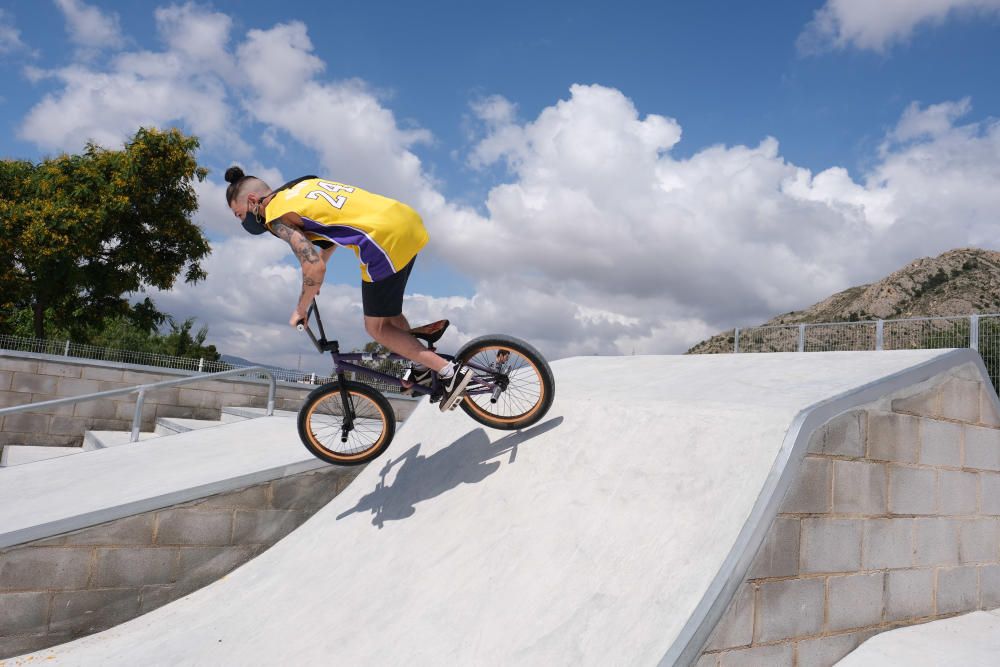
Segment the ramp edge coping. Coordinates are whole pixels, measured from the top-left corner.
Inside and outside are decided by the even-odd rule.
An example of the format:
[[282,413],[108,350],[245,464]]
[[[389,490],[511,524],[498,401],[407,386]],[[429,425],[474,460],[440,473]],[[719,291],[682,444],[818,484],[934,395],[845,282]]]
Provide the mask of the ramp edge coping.
[[198,500],[209,496],[233,491],[292,475],[328,467],[325,462],[315,459],[291,463],[174,491],[79,514],[44,523],[0,533],[0,549],[11,547],[98,525],[122,518]]

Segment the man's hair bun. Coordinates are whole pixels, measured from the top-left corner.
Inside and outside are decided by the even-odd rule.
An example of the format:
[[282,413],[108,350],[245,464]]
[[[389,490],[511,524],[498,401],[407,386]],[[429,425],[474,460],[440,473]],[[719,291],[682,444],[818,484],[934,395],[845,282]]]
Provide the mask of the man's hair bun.
[[241,168],[237,166],[232,166],[226,170],[224,178],[228,182],[233,184],[237,183],[240,179],[244,178],[245,174]]

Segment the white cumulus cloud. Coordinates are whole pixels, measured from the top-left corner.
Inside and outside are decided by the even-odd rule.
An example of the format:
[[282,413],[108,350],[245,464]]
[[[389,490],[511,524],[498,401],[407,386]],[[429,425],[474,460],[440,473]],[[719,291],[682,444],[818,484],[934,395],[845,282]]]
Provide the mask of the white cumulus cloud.
[[218,45],[229,41],[230,20],[225,16],[188,5],[159,10],[156,15],[159,33],[169,47],[163,51],[133,51],[116,54],[108,67],[80,64],[44,71],[35,69],[28,73],[31,79],[47,78],[61,83],[61,89],[47,95],[30,110],[20,128],[20,136],[46,149],[78,150],[89,140],[108,146],[118,145],[141,126],[165,127],[182,123],[205,142],[228,146],[244,155],[247,149],[236,129],[236,112],[231,103],[225,77],[231,74],[232,60]]
[[[156,18],[163,50],[120,52],[105,67],[78,65],[38,73],[59,85],[25,117],[22,134],[44,148],[76,150],[87,136],[114,145],[143,125],[179,123],[274,185],[300,173],[282,174],[274,166],[280,154],[299,154],[322,174],[406,201],[422,214],[432,238],[417,264],[415,277],[443,266],[467,282],[406,296],[405,311],[413,324],[446,316],[454,322],[446,346],[483,333],[502,332],[526,337],[548,355],[676,352],[716,331],[808,305],[846,287],[879,278],[915,258],[970,244],[995,248],[996,213],[1000,208],[1000,126],[994,119],[971,123],[972,100],[916,102],[903,109],[866,171],[855,175],[838,165],[816,172],[788,162],[774,136],[751,145],[712,145],[683,158],[674,153],[683,136],[681,120],[638,109],[624,91],[597,85],[576,85],[532,118],[519,118],[517,102],[493,95],[471,102],[473,145],[465,157],[468,167],[502,174],[479,208],[450,202],[415,151],[434,139],[428,131],[399,122],[388,99],[362,80],[332,78],[333,65],[317,57],[304,22],[284,22],[231,41],[229,17],[190,4],[158,10]],[[195,219],[214,237],[207,281],[152,295],[162,308],[180,318],[195,315],[210,327],[210,341],[229,353],[295,367],[299,354],[315,355],[307,341],[286,325],[300,289],[300,273],[286,245],[269,236],[246,237],[224,202],[225,183],[217,173],[195,186],[202,206]],[[350,253],[337,252],[320,299],[328,323],[348,349],[365,343],[356,268]]]
[[13,17],[5,10],[0,7],[0,54],[5,54],[25,49],[26,47],[21,38],[20,31],[15,27]]
[[55,4],[62,12],[66,21],[66,28],[71,41],[83,47],[94,49],[114,48],[120,46],[123,42],[118,15],[114,13],[104,13],[100,9],[79,0],[55,0]]
[[430,187],[419,159],[410,149],[415,145],[432,140],[427,130],[401,128],[393,113],[370,87],[360,80],[331,81],[319,79],[325,64],[314,54],[304,23],[292,22],[264,30],[252,30],[237,52],[241,71],[245,72],[250,85],[245,102],[247,110],[255,119],[278,131],[274,142],[287,138],[314,151],[323,167],[340,179],[362,184],[368,189],[411,202],[424,197]]
[[827,0],[798,39],[799,50],[805,53],[815,53],[831,48],[841,49],[851,47],[881,52],[893,45],[907,40],[920,25],[939,24],[952,17],[979,14],[995,17],[1000,13],[1000,0]]
[[[486,286],[527,282],[573,306],[573,317],[554,316],[573,323],[565,338],[608,352],[674,350],[709,329],[749,323],[809,304],[850,285],[878,278],[916,257],[966,245],[997,245],[988,233],[1000,204],[1000,194],[990,183],[1000,176],[1000,129],[996,122],[958,124],[971,107],[967,101],[927,106],[911,105],[888,136],[876,164],[857,181],[841,166],[814,173],[782,158],[777,140],[768,137],[756,146],[712,146],[680,160],[669,152],[682,133],[675,119],[640,113],[622,92],[598,86],[573,86],[569,96],[525,123],[486,117],[484,137],[471,153],[474,165],[503,161],[513,178],[489,192],[487,219],[443,221],[435,239],[439,255],[480,279],[479,288],[497,298]],[[585,314],[590,312],[607,312],[598,330]]]

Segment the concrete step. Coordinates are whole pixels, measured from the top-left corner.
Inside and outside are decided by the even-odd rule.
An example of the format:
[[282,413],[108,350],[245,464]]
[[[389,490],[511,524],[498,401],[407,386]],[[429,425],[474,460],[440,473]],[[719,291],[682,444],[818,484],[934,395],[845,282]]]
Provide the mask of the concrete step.
[[0,456],[0,467],[8,467],[26,464],[48,459],[81,453],[83,449],[79,447],[40,446],[23,445],[5,445]]
[[[83,451],[90,451],[130,444],[131,433],[127,431],[86,431],[84,436]],[[147,432],[140,432],[139,437],[140,441],[152,439],[160,436],[159,434]]]
[[[182,433],[266,416],[266,408],[240,407],[226,407],[222,409],[221,420],[204,420],[170,417],[158,417],[153,432],[141,432],[139,436],[140,441]],[[82,451],[91,451],[130,443],[130,432],[122,431],[86,431]],[[296,412],[281,411],[275,410],[274,415],[295,416]]]
[[[220,420],[205,420],[171,417],[158,417],[153,432],[141,432],[139,436],[140,441],[182,433],[266,416],[266,408],[242,407],[223,407]],[[122,431],[86,431],[82,451],[91,451],[130,443],[130,432]],[[274,415],[297,416],[296,412],[274,410]]]
[[184,418],[164,417],[156,418],[156,424],[153,432],[159,435],[169,435],[222,425],[225,422],[221,420],[204,420]]
[[[222,421],[228,423],[234,421],[238,421],[266,416],[266,408],[250,407],[223,407],[221,411],[222,413]],[[292,411],[274,410],[274,416],[284,416],[297,417],[298,412]]]

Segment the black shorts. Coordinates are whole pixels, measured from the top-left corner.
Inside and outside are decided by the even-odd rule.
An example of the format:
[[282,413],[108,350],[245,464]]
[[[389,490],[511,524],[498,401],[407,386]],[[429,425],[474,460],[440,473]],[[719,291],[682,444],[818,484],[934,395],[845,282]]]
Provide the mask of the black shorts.
[[362,282],[362,298],[364,315],[371,317],[394,317],[402,314],[403,297],[406,284],[416,258],[415,256],[404,268],[387,278],[376,282]]

